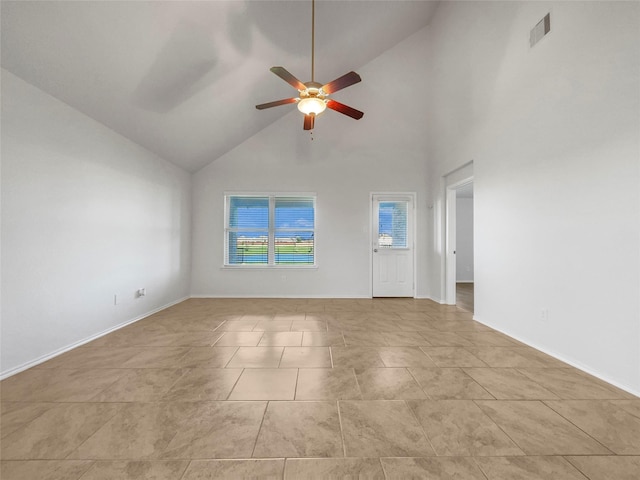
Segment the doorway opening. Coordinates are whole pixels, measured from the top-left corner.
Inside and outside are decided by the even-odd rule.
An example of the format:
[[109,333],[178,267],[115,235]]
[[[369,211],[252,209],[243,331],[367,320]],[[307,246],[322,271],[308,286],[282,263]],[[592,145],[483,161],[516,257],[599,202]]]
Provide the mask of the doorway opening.
[[473,214],[474,210],[473,179],[472,163],[466,168],[445,177],[445,235],[444,276],[444,299],[446,304],[456,305],[460,308],[474,313],[474,245],[473,241],[474,223]]
[[470,182],[455,189],[456,195],[456,244],[455,248],[456,276],[455,282],[456,294],[456,305],[461,308],[470,312],[474,312],[474,271],[473,200],[473,183]]

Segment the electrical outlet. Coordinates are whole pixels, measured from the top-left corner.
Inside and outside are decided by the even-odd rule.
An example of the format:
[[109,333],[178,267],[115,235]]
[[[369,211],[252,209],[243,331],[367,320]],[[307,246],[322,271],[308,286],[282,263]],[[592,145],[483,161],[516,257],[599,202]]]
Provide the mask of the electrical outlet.
[[139,289],[138,289],[136,294],[137,298],[146,296],[146,288],[141,288]]
[[548,321],[549,317],[549,313],[548,309],[544,308],[540,310],[540,320],[544,322]]
[[119,304],[119,299],[117,294],[114,294],[113,297],[113,301],[114,303],[112,304],[117,305]]

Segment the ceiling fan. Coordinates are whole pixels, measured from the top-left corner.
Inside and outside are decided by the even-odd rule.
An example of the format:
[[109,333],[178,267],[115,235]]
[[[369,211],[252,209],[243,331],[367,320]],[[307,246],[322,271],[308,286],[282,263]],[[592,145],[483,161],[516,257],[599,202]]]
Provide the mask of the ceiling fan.
[[352,71],[324,85],[314,81],[315,20],[315,0],[312,0],[312,44],[311,67],[311,81],[303,83],[283,67],[275,66],[269,70],[298,90],[299,96],[256,105],[256,108],[260,110],[287,104],[297,103],[298,110],[305,114],[303,126],[304,130],[311,130],[314,126],[315,117],[328,108],[358,120],[363,117],[364,113],[360,111],[329,98],[329,95],[361,81],[361,77],[356,72]]

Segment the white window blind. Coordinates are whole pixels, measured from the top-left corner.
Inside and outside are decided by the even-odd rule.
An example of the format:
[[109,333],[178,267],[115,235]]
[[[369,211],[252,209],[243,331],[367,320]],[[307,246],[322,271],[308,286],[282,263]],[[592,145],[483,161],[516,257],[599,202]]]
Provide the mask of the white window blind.
[[225,265],[234,266],[238,265],[253,266],[269,265],[278,266],[315,266],[315,197],[305,196],[259,195],[226,195],[225,200]]
[[228,216],[226,260],[229,265],[247,264],[268,264],[269,214],[269,197],[243,197],[233,196],[228,198]]
[[275,197],[275,265],[297,264],[314,265],[314,235],[315,203],[312,198],[298,197]]
[[399,249],[397,248],[407,248],[407,201],[391,201],[389,202],[381,202],[379,205],[379,247]]

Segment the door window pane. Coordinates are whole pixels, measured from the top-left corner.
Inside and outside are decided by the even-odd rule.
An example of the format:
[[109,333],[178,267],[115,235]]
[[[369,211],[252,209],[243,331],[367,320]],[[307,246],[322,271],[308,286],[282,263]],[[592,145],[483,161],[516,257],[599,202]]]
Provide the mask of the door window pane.
[[379,208],[378,231],[378,245],[382,248],[407,248],[407,201],[393,201],[391,202],[379,202]]

